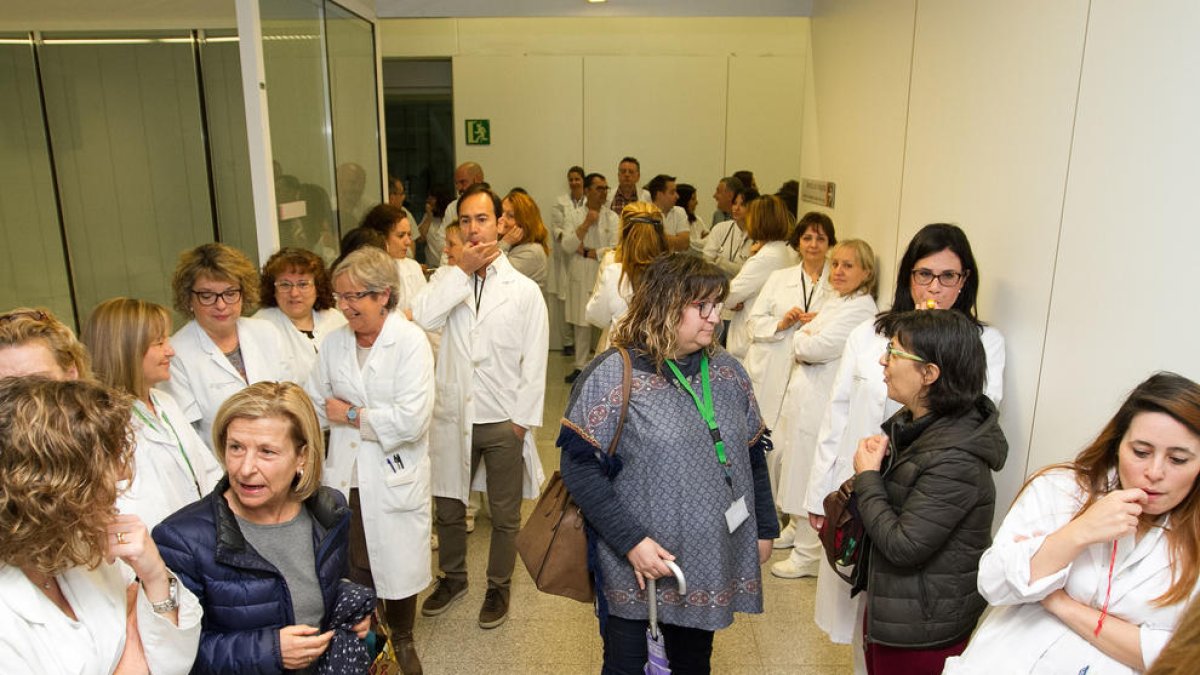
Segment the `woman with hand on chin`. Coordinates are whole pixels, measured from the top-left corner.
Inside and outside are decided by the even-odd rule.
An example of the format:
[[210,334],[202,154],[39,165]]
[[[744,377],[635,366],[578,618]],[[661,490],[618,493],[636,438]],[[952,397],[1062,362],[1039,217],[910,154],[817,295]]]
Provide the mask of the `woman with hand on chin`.
[[151,388],[170,380],[170,364],[175,354],[169,341],[171,317],[166,308],[150,302],[127,298],[114,298],[101,303],[93,312],[82,335],[92,355],[96,378],[102,383],[135,397],[131,422],[136,438],[134,475],[128,489],[117,501],[119,511],[138,515],[151,529],[175,511],[204,497],[222,477],[223,471],[205,442],[199,437],[169,394]]
[[[811,526],[818,530],[823,519],[823,499],[853,474],[853,458],[860,439],[882,433],[882,423],[901,407],[889,399],[879,355],[889,343],[875,320],[867,320],[851,331],[833,382],[829,405],[821,420],[805,502]],[[976,301],[982,278],[965,232],[953,224],[930,224],[918,231],[909,243],[899,266],[891,308],[880,317],[932,306],[961,313],[975,323],[986,352],[987,375],[984,392],[998,407],[1003,392],[1004,338],[998,330],[977,319]],[[861,636],[860,601],[850,596],[850,587],[823,561],[819,567],[814,620],[833,642],[847,644]],[[865,673],[861,647],[853,650],[857,673]]]
[[631,352],[633,377],[627,417],[614,457],[606,454],[620,416],[624,361],[615,348],[597,357],[574,385],[559,436],[563,480],[586,517],[604,648],[603,673],[641,673],[646,660],[647,599],[641,594],[647,580],[672,576],[664,561],[676,561],[686,575],[688,596],[683,599],[670,579],[657,586],[659,614],[669,660],[677,672],[709,672],[714,632],[731,624],[735,612],[762,613],[761,568],[779,531],[763,451],[771,447],[747,377],[737,361],[713,341],[728,283],[721,269],[687,253],[660,256],[647,268],[626,313],[613,332],[612,343]]
[[187,421],[195,425],[201,438],[211,438],[212,422],[220,405],[231,395],[254,382],[292,380],[293,376],[282,337],[276,328],[266,321],[242,316],[255,306],[259,299],[260,284],[256,268],[240,251],[219,243],[209,243],[187,251],[181,255],[172,280],[175,310],[193,318],[171,337],[171,345],[177,354],[171,363],[171,379],[160,386],[177,402]]
[[134,672],[183,675],[191,670],[201,632],[201,612],[195,596],[169,571],[142,521],[135,515],[118,515],[114,505],[120,493],[119,484],[129,478],[135,461],[129,425],[133,399],[111,389],[85,381],[56,381],[38,377],[11,377],[0,380],[0,532],[0,665],[0,672],[87,675]]
[[349,511],[340,493],[320,486],[325,446],[313,406],[303,389],[292,383],[261,382],[242,389],[223,403],[215,419],[213,443],[228,473],[206,498],[175,513],[154,529],[153,535],[168,565],[203,603],[205,621],[193,673],[315,673],[318,660],[328,652],[338,661],[357,655],[365,668],[366,650],[356,639],[366,636],[375,599],[368,589],[356,588],[363,597],[358,612],[334,619],[335,607],[346,588]]
[[261,296],[263,307],[253,317],[272,322],[284,338],[295,382],[304,383],[315,364],[321,343],[330,332],[345,324],[345,318],[333,308],[332,291],[324,261],[314,253],[303,249],[285,248],[272,255],[263,266],[261,278]]
[[865,612],[862,627],[867,671],[872,675],[938,675],[946,658],[960,654],[986,605],[976,586],[979,559],[990,544],[995,501],[994,473],[1004,466],[1008,448],[993,402],[982,393],[987,364],[977,325],[962,313],[941,309],[892,314],[881,322],[889,342],[880,356],[888,397],[905,407],[882,424],[886,433],[863,438],[854,457],[854,494],[865,533]]
[[[805,504],[808,481],[820,421],[828,404],[830,388],[850,331],[873,316],[877,309],[874,298],[876,284],[874,252],[863,240],[845,240],[834,246],[828,279],[833,293],[813,319],[788,336],[791,355],[790,376],[778,420],[775,436],[782,452],[777,502],[795,525],[792,550],[788,559],[772,564],[771,574],[783,578],[815,577],[823,554],[822,545],[815,531],[809,526]],[[785,331],[791,319],[785,316],[776,327]]]
[[1010,673],[1086,673],[1090,675],[1140,672],[1149,668],[1170,638],[1196,592],[1197,571],[1200,566],[1200,494],[1196,488],[1200,469],[1200,385],[1174,373],[1157,373],[1136,387],[1096,439],[1072,461],[1038,471],[1025,485],[979,566],[979,588],[986,600],[996,607],[982,623],[962,657],[948,662],[946,672],[959,674],[993,672],[998,662]]
[[416,543],[429,541],[432,533],[428,427],[434,403],[433,355],[423,331],[397,310],[399,283],[393,262],[380,250],[366,246],[348,255],[332,272],[336,301],[348,324],[329,336],[307,386],[310,397],[319,404],[318,413],[323,425],[330,427],[329,451],[322,482],[347,497],[352,515],[349,528],[351,581],[374,587],[380,599],[402,670],[406,675],[422,671],[413,640],[417,594],[431,582],[430,548]]
[[545,290],[548,271],[548,234],[536,203],[528,194],[518,191],[512,191],[502,201],[503,216],[500,224],[501,236],[500,247],[507,255],[514,268],[537,283],[540,289]]

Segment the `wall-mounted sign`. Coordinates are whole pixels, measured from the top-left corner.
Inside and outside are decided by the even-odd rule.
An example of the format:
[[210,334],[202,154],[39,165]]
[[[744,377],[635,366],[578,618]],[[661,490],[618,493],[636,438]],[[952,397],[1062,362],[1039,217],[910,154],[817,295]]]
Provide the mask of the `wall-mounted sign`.
[[486,119],[469,119],[465,121],[465,137],[467,145],[490,145],[490,120]]
[[801,181],[801,200],[805,202],[814,204],[830,208],[834,206],[836,188],[835,183],[828,181],[821,181],[806,178]]

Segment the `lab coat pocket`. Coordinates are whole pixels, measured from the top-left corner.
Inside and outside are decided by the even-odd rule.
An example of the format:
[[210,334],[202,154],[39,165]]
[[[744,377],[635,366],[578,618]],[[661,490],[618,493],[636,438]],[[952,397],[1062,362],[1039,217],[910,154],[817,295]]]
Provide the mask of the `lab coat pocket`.
[[417,465],[391,471],[386,474],[384,494],[381,500],[384,512],[400,512],[416,510],[420,508],[427,508],[430,500],[430,493],[428,471],[428,465],[422,462]]

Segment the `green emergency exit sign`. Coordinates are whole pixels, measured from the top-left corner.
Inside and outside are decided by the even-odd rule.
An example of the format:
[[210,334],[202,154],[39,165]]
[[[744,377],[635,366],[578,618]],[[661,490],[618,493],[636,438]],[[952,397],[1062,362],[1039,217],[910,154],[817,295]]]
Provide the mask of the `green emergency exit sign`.
[[490,145],[490,120],[486,119],[469,119],[465,121],[465,136],[467,145]]

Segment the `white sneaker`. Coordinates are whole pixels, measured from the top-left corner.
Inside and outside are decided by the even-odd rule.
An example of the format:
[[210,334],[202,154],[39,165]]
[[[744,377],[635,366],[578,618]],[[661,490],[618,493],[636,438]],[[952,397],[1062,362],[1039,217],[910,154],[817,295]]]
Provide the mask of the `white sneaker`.
[[790,558],[774,563],[771,567],[771,574],[776,577],[790,579],[809,577],[816,578],[818,570],[818,561],[814,561],[803,565],[798,565]]
[[466,524],[466,533],[472,533],[475,529],[475,517],[472,515],[467,515],[465,520]]
[[437,551],[439,547],[439,540],[436,532],[431,535],[431,550]]
[[788,549],[793,547],[796,531],[794,518],[781,532],[779,537],[774,540],[773,545],[773,549]]

